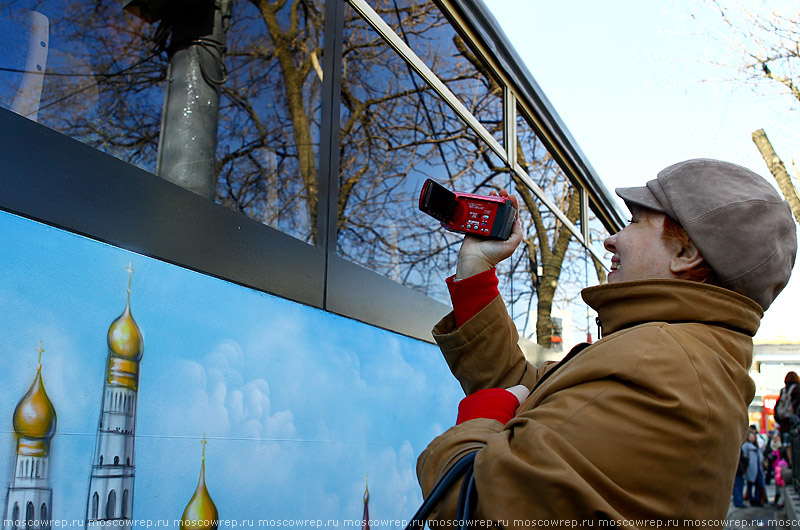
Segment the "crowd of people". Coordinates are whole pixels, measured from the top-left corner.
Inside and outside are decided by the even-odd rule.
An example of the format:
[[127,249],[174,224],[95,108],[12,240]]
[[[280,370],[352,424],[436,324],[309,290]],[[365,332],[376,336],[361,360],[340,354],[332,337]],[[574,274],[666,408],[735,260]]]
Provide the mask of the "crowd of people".
[[798,416],[800,409],[800,379],[795,371],[787,372],[784,382],[785,386],[781,391],[774,408],[775,430],[766,434],[760,433],[756,425],[751,425],[747,437],[741,446],[740,459],[734,483],[733,502],[736,507],[743,507],[746,500],[751,506],[759,506],[769,502],[765,486],[774,480],[776,485],[774,498],[770,503],[777,507],[782,507],[781,498],[781,488],[785,485],[791,461],[791,444],[790,431],[800,423]]

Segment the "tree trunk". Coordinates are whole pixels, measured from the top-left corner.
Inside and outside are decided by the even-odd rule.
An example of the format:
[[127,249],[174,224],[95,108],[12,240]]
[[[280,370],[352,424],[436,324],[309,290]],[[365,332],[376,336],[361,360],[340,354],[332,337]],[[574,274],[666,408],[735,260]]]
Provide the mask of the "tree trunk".
[[800,222],[800,198],[783,162],[774,150],[763,129],[759,129],[752,133],[752,139],[758,148],[769,170],[776,180],[783,195],[788,202],[797,221]]
[[283,75],[285,94],[291,122],[294,141],[297,151],[300,176],[307,195],[306,204],[309,214],[310,227],[316,242],[317,218],[318,209],[316,163],[311,132],[311,123],[304,106],[303,89],[307,70],[311,68],[310,57],[296,65],[294,51],[298,37],[297,0],[292,5],[291,26],[285,31],[278,22],[277,11],[286,3],[270,4],[265,0],[253,1],[261,13],[274,46],[274,52]]
[[[552,248],[546,234],[540,242],[542,269],[543,273],[539,279],[540,283],[537,289],[537,342],[541,347],[552,348],[552,335],[553,331],[551,311],[556,290],[560,279],[563,264],[572,236],[571,232],[558,221],[553,236]],[[568,199],[568,207],[565,213],[568,220],[574,223],[580,215],[580,195],[577,189],[570,189]]]

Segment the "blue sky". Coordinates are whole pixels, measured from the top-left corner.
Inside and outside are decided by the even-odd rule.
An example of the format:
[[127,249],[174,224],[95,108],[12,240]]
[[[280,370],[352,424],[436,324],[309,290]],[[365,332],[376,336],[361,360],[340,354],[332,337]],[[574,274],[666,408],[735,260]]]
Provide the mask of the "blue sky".
[[124,310],[129,261],[133,264],[132,312],[144,335],[137,421],[135,519],[179,518],[195,489],[200,468],[202,435],[206,434],[206,482],[222,518],[261,519],[308,517],[327,519],[360,519],[366,474],[369,478],[372,517],[404,518],[413,514],[421,499],[414,472],[416,457],[432,438],[453,423],[461,391],[434,346],[192,272],[0,212],[0,300],[0,330],[4,370],[0,371],[0,435],[5,456],[0,457],[0,483],[4,490],[11,481],[14,447],[11,414],[35,375],[39,340],[44,341],[43,374],[46,389],[58,413],[57,433],[51,446],[55,518],[81,519],[84,514],[102,390],[108,325]]
[[[692,158],[718,158],[747,166],[775,183],[751,139],[751,132],[762,127],[787,166],[793,156],[798,161],[797,147],[800,143],[800,114],[797,102],[774,87],[753,88],[725,80],[735,77],[734,71],[721,65],[739,65],[741,55],[729,45],[730,33],[712,3],[706,0],[668,0],[656,2],[636,2],[631,0],[550,2],[539,0],[484,0],[608,189],[642,185],[671,163]],[[786,340],[800,342],[800,329],[794,323],[800,291],[800,272],[768,311],[756,339],[761,341]],[[740,4],[756,13],[767,14],[774,9],[797,13],[797,2],[744,0]]]

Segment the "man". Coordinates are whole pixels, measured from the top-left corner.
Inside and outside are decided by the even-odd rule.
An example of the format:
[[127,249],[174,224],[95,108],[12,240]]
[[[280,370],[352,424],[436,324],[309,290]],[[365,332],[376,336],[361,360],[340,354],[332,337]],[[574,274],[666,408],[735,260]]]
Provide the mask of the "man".
[[[748,372],[752,359],[752,340],[764,312],[788,281],[795,259],[797,242],[794,222],[788,205],[764,179],[741,166],[712,160],[691,160],[668,167],[644,187],[616,190],[634,214],[630,224],[604,242],[612,256],[608,283],[583,290],[583,299],[598,312],[604,337],[594,344],[575,347],[561,363],[549,363],[539,369],[526,362],[517,345],[518,334],[498,294],[494,267],[513,253],[523,235],[518,221],[508,242],[464,238],[455,277],[448,280],[455,309],[434,327],[434,335],[452,371],[467,395],[459,407],[458,424],[433,440],[418,459],[417,474],[425,496],[444,473],[464,454],[477,450],[474,472],[478,495],[475,517],[510,527],[527,527],[547,521],[568,520],[584,525],[607,519],[626,526],[649,526],[654,521],[681,525],[726,517],[741,445],[747,430],[747,408],[755,392]],[[458,491],[454,486],[434,517],[452,519]]]

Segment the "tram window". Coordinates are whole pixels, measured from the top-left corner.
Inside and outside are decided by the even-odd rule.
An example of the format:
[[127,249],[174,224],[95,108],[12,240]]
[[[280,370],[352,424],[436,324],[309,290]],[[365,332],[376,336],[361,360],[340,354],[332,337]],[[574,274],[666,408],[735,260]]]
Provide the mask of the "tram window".
[[353,9],[346,10],[341,110],[339,197],[337,214],[338,226],[337,252],[343,257],[441,301],[448,302],[444,279],[453,273],[461,237],[447,233],[433,219],[418,212],[418,196],[424,179],[431,178],[452,189],[487,194],[491,189],[507,185],[508,171],[501,161],[475,133]]
[[[507,270],[500,269],[498,273],[510,275],[510,280],[501,284],[501,292],[508,301],[511,313],[529,350],[542,360],[561,355],[561,349],[574,342],[572,311],[583,306],[578,295],[580,289],[588,285],[584,273],[585,250],[562,220],[538,197],[518,174],[513,173],[514,191],[520,199],[520,218],[523,226],[524,238],[521,248],[507,266]],[[517,164],[542,190],[545,196],[573,225],[578,226],[581,210],[580,189],[573,184],[559,165],[522,111],[517,109]],[[554,343],[552,321],[562,322],[562,332]],[[585,324],[580,327],[585,335]]]
[[[515,254],[516,266],[512,272],[507,268],[497,270],[501,280],[501,291],[520,335],[520,344],[529,360],[538,365],[547,360],[559,360],[576,344],[597,338],[594,325],[595,314],[581,299],[580,292],[583,288],[597,284],[596,273],[591,256],[575,238],[570,238],[559,264],[557,273],[543,274],[540,267],[537,275],[530,267],[531,248],[524,243],[522,249]],[[548,268],[556,266],[555,256],[550,255]]]
[[383,0],[372,4],[374,8],[395,31],[494,137],[499,143],[503,143],[503,87],[475,50],[462,36],[433,0]]
[[[217,202],[309,243],[316,242],[318,193],[317,186],[321,104],[323,27],[325,0],[311,0],[303,3],[304,8],[295,10],[291,1],[276,11],[269,9],[259,10],[250,2],[235,2],[226,58],[229,73],[220,112],[218,157]],[[290,54],[292,66],[278,60],[279,53]],[[296,35],[286,38],[293,30],[290,15],[296,14]]]
[[[120,2],[24,0],[0,8],[0,31],[5,37],[0,45],[0,105],[131,164],[169,179],[165,154],[159,169],[159,139],[161,134],[168,61],[165,49],[170,40],[156,41],[158,23],[150,24],[123,9]],[[292,39],[283,39],[290,30],[291,4],[277,10],[259,11],[251,2],[234,2],[228,33],[223,88],[220,92],[216,150],[195,163],[209,168],[210,186],[208,198],[308,243],[316,242],[317,178],[322,71],[320,66],[323,37],[324,0],[308,0],[297,14],[298,29]],[[199,49],[200,65],[207,65],[210,56],[205,49]],[[292,61],[279,64],[278,51],[291,53]],[[171,134],[173,145],[191,141]]]
[[544,192],[546,197],[569,218],[571,222],[577,226],[580,219],[580,200],[578,194],[578,188],[574,185],[549,151],[544,142],[520,107],[517,108],[517,163]]

